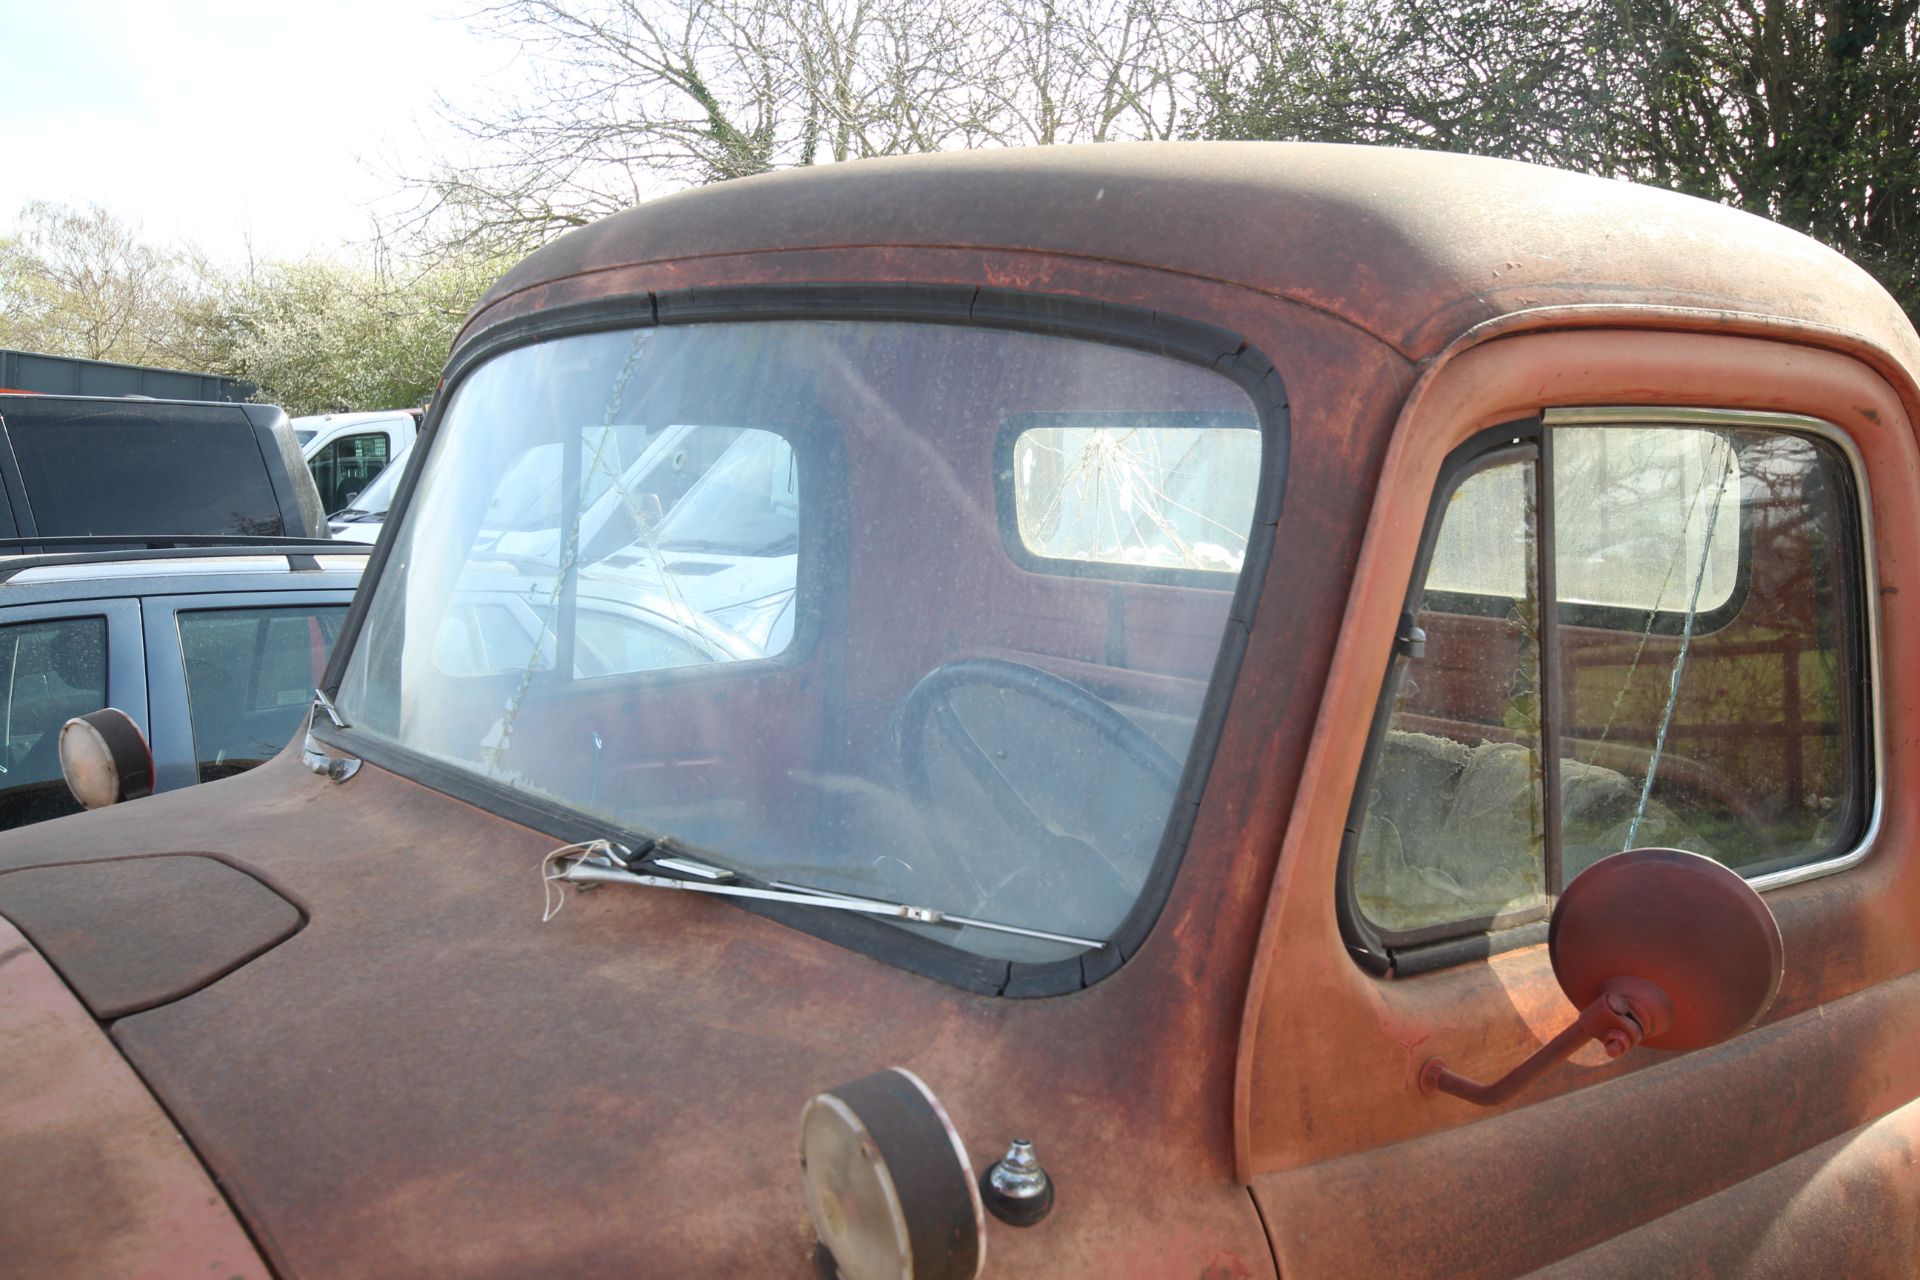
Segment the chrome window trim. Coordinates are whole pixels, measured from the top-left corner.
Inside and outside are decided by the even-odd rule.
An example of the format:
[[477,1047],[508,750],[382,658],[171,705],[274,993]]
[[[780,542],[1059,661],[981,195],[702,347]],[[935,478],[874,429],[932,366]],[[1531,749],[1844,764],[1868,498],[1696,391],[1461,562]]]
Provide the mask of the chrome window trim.
[[1835,424],[1812,416],[1779,412],[1675,406],[1582,406],[1545,409],[1541,419],[1546,427],[1589,426],[1724,427],[1774,430],[1818,438],[1839,448],[1851,472],[1858,499],[1857,517],[1862,553],[1862,590],[1864,597],[1869,694],[1864,711],[1870,724],[1869,743],[1872,789],[1868,822],[1860,842],[1849,852],[1826,860],[1753,877],[1747,882],[1756,890],[1765,891],[1838,873],[1857,865],[1871,853],[1881,834],[1885,805],[1885,718],[1882,712],[1882,662],[1876,551],[1871,492],[1864,462],[1852,438]]

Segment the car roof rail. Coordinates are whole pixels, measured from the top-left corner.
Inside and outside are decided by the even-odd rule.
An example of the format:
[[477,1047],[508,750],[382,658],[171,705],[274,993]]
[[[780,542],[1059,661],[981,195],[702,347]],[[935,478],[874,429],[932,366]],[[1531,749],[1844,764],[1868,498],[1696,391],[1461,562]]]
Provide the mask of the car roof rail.
[[[102,536],[14,538],[0,539],[0,584],[28,569],[53,566],[179,559],[221,558],[250,553],[283,556],[292,571],[318,571],[320,555],[369,555],[374,549],[372,544],[321,539],[230,537],[214,535],[174,536],[148,538]],[[77,545],[100,548],[10,556],[5,553],[14,548]],[[128,548],[127,543],[147,544]]]
[[332,541],[324,538],[236,534],[111,534],[59,535],[44,534],[0,538],[0,554],[14,548],[62,546],[125,548],[129,546],[159,549],[205,546],[258,546],[268,548],[280,546],[307,546]]

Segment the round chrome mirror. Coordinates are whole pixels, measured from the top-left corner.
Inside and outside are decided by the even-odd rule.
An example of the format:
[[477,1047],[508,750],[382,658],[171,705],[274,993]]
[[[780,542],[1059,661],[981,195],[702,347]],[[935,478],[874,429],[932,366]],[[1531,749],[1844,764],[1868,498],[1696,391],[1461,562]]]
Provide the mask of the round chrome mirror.
[[140,728],[125,712],[109,707],[67,721],[61,728],[58,747],[62,773],[73,796],[87,809],[101,808],[125,800],[140,798],[152,794],[155,771],[150,748]]

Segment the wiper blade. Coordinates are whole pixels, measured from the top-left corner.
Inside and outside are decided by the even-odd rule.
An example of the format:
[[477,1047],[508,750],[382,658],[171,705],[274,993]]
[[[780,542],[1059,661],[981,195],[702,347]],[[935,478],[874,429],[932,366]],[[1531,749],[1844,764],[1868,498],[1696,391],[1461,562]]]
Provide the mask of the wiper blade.
[[562,863],[558,872],[549,878],[579,884],[622,884],[788,903],[899,919],[915,923],[966,927],[1096,949],[1104,945],[1101,941],[957,915],[926,907],[843,894],[834,891],[788,884],[762,886],[738,883],[732,871],[673,857],[657,859],[637,859],[623,867],[605,854],[589,854]]

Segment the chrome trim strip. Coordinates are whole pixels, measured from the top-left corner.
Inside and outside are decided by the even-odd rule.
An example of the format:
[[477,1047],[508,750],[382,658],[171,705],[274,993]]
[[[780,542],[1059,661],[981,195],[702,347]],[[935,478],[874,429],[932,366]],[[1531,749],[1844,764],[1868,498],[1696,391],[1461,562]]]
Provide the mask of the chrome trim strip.
[[1748,883],[1761,892],[1830,875],[1851,868],[1869,855],[1880,837],[1885,809],[1885,719],[1882,706],[1882,649],[1878,601],[1877,555],[1870,485],[1862,457],[1850,436],[1837,426],[1822,419],[1792,413],[1676,406],[1586,406],[1545,409],[1541,419],[1546,426],[1585,426],[1722,427],[1767,429],[1819,438],[1839,448],[1851,470],[1857,493],[1867,634],[1869,699],[1866,711],[1871,727],[1871,763],[1873,788],[1868,826],[1858,846],[1836,858],[1752,877]]

